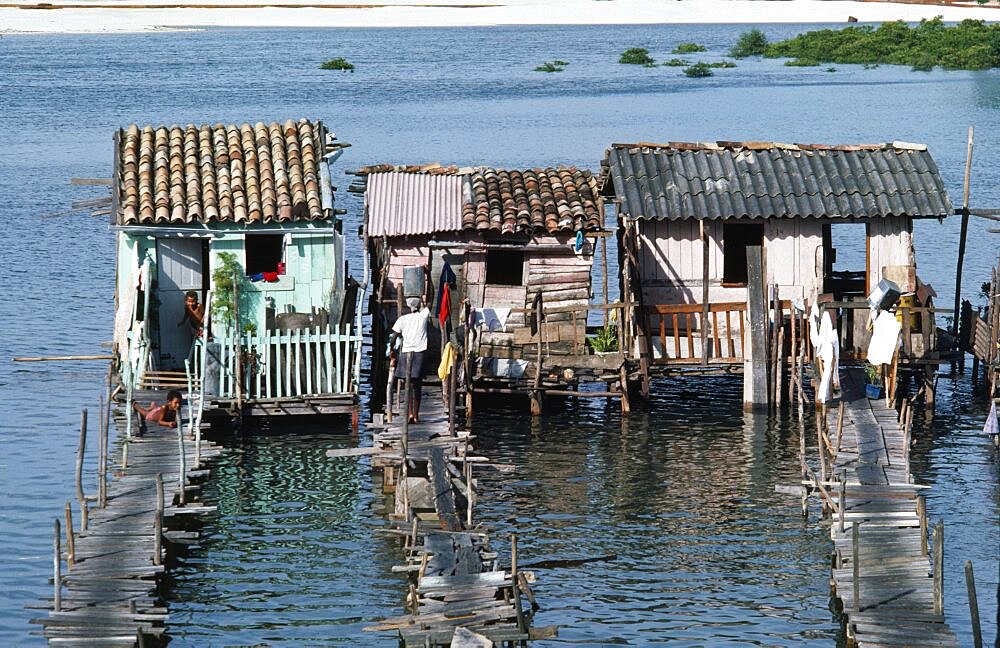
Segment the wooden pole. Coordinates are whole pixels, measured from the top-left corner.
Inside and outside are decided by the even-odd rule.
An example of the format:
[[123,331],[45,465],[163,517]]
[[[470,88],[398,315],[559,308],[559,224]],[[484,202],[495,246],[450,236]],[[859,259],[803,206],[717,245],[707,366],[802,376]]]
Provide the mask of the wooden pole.
[[709,297],[709,240],[706,233],[705,223],[704,219],[700,219],[699,222],[703,261],[702,268],[702,302],[701,325],[701,358],[703,366],[708,364],[709,356],[707,345],[708,341]]
[[72,514],[72,510],[70,502],[66,502],[64,514],[65,516],[65,529],[67,545],[67,567],[71,569],[75,564],[75,541],[73,529]]
[[110,410],[110,403],[105,401],[102,395],[100,407],[101,420],[99,426],[98,481],[98,501],[100,508],[105,508],[107,502],[106,495],[107,479],[106,481],[107,463],[108,441],[108,418],[106,410]]
[[[607,236],[600,237],[602,254],[602,293],[605,304],[610,304],[608,270]],[[603,312],[603,323],[605,327],[609,324],[610,311],[606,309]],[[620,328],[625,324],[622,320],[618,323]]]
[[402,458],[401,473],[404,519],[409,520],[410,512],[408,492],[408,436],[410,415],[409,411],[411,399],[411,383],[412,355],[406,356],[406,363],[404,383],[404,404],[402,408],[403,423],[401,433],[401,450]]
[[834,460],[839,453],[841,445],[845,413],[845,404],[843,400],[841,400],[838,407],[838,418],[836,438],[836,444],[834,450]]
[[839,504],[838,508],[839,524],[839,529],[840,533],[844,533],[844,529],[846,502],[846,471],[841,471],[839,489]]
[[54,598],[53,609],[57,612],[61,611],[61,538],[60,521],[56,517],[54,527],[54,544],[53,567]]
[[521,634],[527,632],[527,628],[523,613],[519,589],[518,576],[518,561],[517,538],[516,534],[512,534],[511,539],[511,567],[513,590],[513,596],[516,612],[518,629]]
[[[783,321],[778,323],[779,331],[777,341],[775,357],[775,406],[776,410],[781,408],[783,400],[782,398],[784,387],[784,380],[783,382],[785,364],[783,352],[783,348],[785,335]],[[783,318],[779,309],[778,317]]]
[[968,228],[971,170],[974,141],[974,129],[971,125],[968,130],[967,151],[963,188],[963,202],[959,244],[955,280],[955,295],[953,327],[953,334],[957,337],[960,317],[961,296],[962,276]]
[[860,566],[859,559],[860,555],[859,544],[859,521],[852,521],[852,556],[854,611],[859,612],[861,608],[860,603]]
[[458,358],[453,358],[451,369],[448,376],[448,396],[449,436],[456,437],[456,408],[457,371],[458,365]]
[[920,526],[921,555],[926,556],[928,555],[928,534],[926,510],[926,500],[924,496],[920,495],[917,498],[917,510]]
[[85,454],[87,430],[88,409],[84,408],[81,413],[80,432],[80,437],[76,462],[75,476],[76,480],[76,495],[81,507],[84,505],[86,498],[83,486],[83,466]]
[[944,524],[940,520],[935,526],[933,532],[934,551],[933,560],[933,578],[934,614],[943,614],[944,602],[944,589],[943,581],[944,559]]
[[164,506],[164,489],[162,473],[157,473],[156,478],[156,497],[154,517],[154,548],[153,559],[154,565],[160,565],[162,562],[162,525]]
[[535,375],[533,383],[533,387],[530,398],[530,412],[531,416],[539,416],[542,411],[542,406],[541,381],[543,360],[542,351],[544,325],[542,319],[542,294],[540,290],[535,297],[535,314],[538,330],[538,337],[536,353],[536,360]]
[[972,560],[965,560],[965,573],[973,637],[973,642],[974,648],[982,648],[982,633],[975,582]]
[[[178,464],[178,477],[179,499],[181,505],[186,504],[186,454],[183,436],[183,428],[178,419],[176,428],[177,432],[178,450],[179,455]],[[178,414],[177,418],[180,418]]]
[[68,356],[53,356],[31,357],[14,357],[11,361],[18,362],[35,362],[58,361],[81,361],[104,360],[112,360],[114,356],[106,355],[70,355]]

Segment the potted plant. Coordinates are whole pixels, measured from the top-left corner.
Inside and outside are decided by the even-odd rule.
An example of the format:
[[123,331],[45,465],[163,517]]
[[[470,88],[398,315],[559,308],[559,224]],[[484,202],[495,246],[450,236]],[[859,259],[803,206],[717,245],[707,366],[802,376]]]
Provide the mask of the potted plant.
[[596,355],[601,355],[618,352],[618,332],[616,324],[608,323],[598,331],[596,335],[587,339],[587,343]]
[[866,396],[870,399],[880,399],[883,395],[883,390],[882,379],[880,373],[880,369],[871,364],[866,362],[864,366],[866,378]]

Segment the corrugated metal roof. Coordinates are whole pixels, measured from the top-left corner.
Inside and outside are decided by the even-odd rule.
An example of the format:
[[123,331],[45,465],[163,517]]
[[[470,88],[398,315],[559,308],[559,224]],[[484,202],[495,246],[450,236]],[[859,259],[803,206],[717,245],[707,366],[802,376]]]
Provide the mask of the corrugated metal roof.
[[631,217],[656,220],[795,217],[866,218],[900,215],[915,217],[945,217],[954,212],[933,159],[923,145],[902,143],[846,146],[796,145],[761,142],[671,143],[667,144],[615,144],[606,152],[604,175],[614,184],[611,193],[621,199],[620,213]]
[[423,173],[380,172],[368,175],[365,199],[367,219],[367,233],[371,236],[392,236],[426,234],[437,232],[462,230],[463,217],[463,175],[432,175]]
[[569,167],[509,170],[480,167],[463,169],[434,165],[429,167],[376,165],[356,171],[367,179],[366,197],[367,231],[370,236],[395,236],[466,230],[472,231],[523,232],[594,231],[602,228],[603,210],[596,179],[590,171]]

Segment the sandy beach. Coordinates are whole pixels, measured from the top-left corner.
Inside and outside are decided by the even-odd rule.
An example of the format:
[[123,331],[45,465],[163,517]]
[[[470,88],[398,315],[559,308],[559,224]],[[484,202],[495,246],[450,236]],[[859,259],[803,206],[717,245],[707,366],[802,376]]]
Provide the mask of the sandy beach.
[[51,33],[124,33],[214,27],[416,27],[539,24],[562,25],[566,24],[845,23],[850,15],[863,22],[901,19],[911,21],[942,15],[947,22],[973,18],[1000,20],[1000,8],[969,6],[947,6],[837,0],[564,0],[404,0],[381,3],[311,2],[307,0],[206,0],[198,3],[173,0],[73,0],[42,3],[19,0],[0,4],[0,34]]

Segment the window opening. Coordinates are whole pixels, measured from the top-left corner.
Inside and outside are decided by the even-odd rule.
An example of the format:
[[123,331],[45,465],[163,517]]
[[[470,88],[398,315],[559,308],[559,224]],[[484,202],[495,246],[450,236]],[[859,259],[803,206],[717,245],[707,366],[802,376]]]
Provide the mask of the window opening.
[[513,250],[487,249],[486,262],[486,283],[495,285],[518,286],[524,285],[524,252]]
[[245,236],[246,268],[246,274],[250,276],[266,272],[278,272],[283,254],[283,235],[277,234],[256,234]]
[[762,246],[764,234],[763,224],[755,223],[723,223],[723,285],[744,285],[748,284],[747,263],[747,246]]

